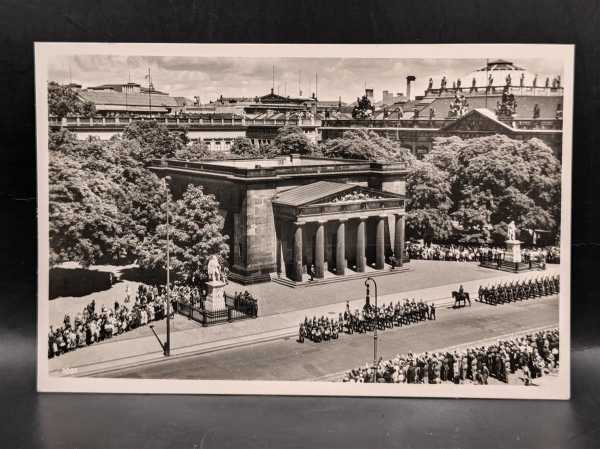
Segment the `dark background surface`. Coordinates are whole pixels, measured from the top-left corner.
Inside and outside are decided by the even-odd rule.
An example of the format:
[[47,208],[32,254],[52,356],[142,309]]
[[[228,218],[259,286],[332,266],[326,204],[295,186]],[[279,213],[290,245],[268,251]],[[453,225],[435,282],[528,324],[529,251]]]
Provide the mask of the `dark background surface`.
[[[52,1],[0,0],[0,196],[2,236],[0,242],[0,448],[99,448],[304,447],[319,448],[400,447],[551,448],[600,447],[599,381],[600,374],[598,268],[596,262],[600,244],[596,192],[600,192],[598,170],[600,83],[600,2],[583,0],[433,2],[429,1],[326,2],[166,1]],[[576,43],[576,63],[574,137],[572,291],[572,401],[559,402],[544,401],[324,398],[37,394],[35,390],[36,269],[35,136],[33,42],[38,41],[345,43]]]

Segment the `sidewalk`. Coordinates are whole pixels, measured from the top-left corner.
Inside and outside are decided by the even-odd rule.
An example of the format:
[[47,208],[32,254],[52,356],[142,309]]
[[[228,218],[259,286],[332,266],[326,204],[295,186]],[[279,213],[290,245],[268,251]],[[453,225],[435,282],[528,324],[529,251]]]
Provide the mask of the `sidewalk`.
[[[331,304],[287,312],[210,327],[204,328],[182,316],[176,316],[172,327],[182,329],[171,332],[171,359],[225,350],[279,339],[296,337],[299,323],[303,321],[306,316],[310,317],[323,315],[337,318],[338,314],[345,310],[346,302]],[[129,338],[124,334],[107,341],[77,350],[49,360],[50,375],[89,376],[133,366],[159,362],[166,359],[154,335]],[[451,307],[450,292],[459,286],[455,283],[435,287],[392,294],[382,295],[377,299],[380,304],[407,298],[423,299],[427,303],[435,302],[438,310]],[[487,279],[480,279],[463,283],[465,291],[470,292],[473,299],[477,296],[477,289],[481,285],[531,277],[537,274],[527,273],[496,275]],[[364,303],[364,292],[360,291],[355,295],[360,298],[350,301],[350,307],[354,309],[362,307]],[[155,328],[161,339],[165,340],[164,321],[155,323]],[[555,269],[549,269],[543,274],[550,275],[558,271],[558,265]],[[472,307],[493,307],[474,302]],[[370,291],[373,299],[374,291]]]

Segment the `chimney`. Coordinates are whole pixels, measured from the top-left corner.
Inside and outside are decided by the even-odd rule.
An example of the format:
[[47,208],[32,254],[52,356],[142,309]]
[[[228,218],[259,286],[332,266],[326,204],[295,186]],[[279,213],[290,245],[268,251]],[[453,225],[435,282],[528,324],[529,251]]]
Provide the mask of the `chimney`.
[[383,96],[382,100],[385,105],[389,105],[393,103],[393,94],[388,91],[389,90],[384,90],[383,92]]
[[412,100],[411,93],[411,83],[416,80],[416,77],[412,75],[410,75],[406,77],[406,83],[407,81],[406,88],[406,92],[407,100],[410,101]]

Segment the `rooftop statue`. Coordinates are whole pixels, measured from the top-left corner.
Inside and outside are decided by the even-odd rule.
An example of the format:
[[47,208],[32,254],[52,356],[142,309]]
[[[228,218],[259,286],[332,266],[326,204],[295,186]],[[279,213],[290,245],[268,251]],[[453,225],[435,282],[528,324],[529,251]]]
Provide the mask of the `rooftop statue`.
[[509,86],[505,86],[504,90],[503,90],[501,102],[498,103],[496,113],[499,116],[507,117],[511,118],[516,112],[517,104],[515,98],[513,94],[509,92]]
[[372,118],[375,110],[374,106],[371,103],[369,99],[365,94],[362,98],[357,98],[357,105],[353,108],[352,115],[353,119],[363,120]]

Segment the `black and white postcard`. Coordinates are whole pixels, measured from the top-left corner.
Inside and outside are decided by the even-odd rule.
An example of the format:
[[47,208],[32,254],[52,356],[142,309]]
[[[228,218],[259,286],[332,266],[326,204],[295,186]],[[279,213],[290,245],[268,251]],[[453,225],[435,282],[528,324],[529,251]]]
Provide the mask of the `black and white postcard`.
[[35,45],[39,221],[38,390],[48,392],[247,394],[568,399],[570,394],[570,246],[573,74],[574,46],[562,45],[243,45],[40,43]]

